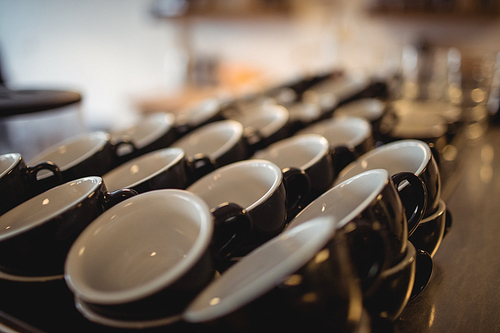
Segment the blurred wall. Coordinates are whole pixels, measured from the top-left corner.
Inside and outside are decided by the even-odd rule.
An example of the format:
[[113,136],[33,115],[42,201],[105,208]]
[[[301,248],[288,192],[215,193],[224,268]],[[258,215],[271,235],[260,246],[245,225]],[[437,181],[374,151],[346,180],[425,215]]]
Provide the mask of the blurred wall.
[[[51,87],[80,90],[84,97],[83,106],[86,123],[92,128],[104,128],[131,122],[139,116],[133,99],[155,93],[175,94],[185,82],[186,55],[180,46],[182,31],[178,22],[156,20],[150,14],[151,0],[88,0],[84,1],[70,0],[1,0],[0,5],[0,52],[8,85],[15,87]],[[399,17],[368,14],[365,1],[334,0],[313,2],[320,5],[300,7],[294,20],[282,18],[255,20],[197,20],[189,32],[194,50],[198,55],[214,57],[223,62],[247,63],[264,73],[269,79],[278,79],[324,68],[341,67],[364,73],[389,71],[399,66],[402,47],[424,37],[436,45],[459,47],[465,56],[475,57],[500,50],[500,24],[498,19],[469,18]]]

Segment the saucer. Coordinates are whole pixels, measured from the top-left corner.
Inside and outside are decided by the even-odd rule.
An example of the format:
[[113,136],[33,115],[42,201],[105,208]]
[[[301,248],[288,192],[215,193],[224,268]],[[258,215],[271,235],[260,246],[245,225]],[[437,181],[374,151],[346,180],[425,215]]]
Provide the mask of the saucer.
[[150,320],[123,320],[107,317],[97,313],[94,311],[83,302],[81,302],[75,297],[75,307],[84,317],[92,322],[106,326],[124,329],[144,329],[162,326],[171,325],[180,321],[181,317],[181,313],[163,318],[154,319]]
[[28,276],[16,275],[7,273],[0,270],[0,280],[6,280],[16,282],[45,282],[50,281],[61,280],[65,277],[63,274],[59,275],[47,276]]

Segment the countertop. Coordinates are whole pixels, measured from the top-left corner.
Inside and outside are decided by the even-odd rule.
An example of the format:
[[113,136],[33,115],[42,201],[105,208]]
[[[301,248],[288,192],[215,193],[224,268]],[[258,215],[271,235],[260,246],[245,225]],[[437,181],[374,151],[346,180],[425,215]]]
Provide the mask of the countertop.
[[454,171],[444,183],[443,197],[453,217],[453,225],[434,257],[434,265],[433,276],[421,294],[407,305],[400,319],[395,322],[396,330],[400,332],[418,333],[447,332],[459,333],[464,332],[500,332],[500,174],[500,127],[490,126],[485,135],[468,141],[460,147],[458,153],[462,159]]

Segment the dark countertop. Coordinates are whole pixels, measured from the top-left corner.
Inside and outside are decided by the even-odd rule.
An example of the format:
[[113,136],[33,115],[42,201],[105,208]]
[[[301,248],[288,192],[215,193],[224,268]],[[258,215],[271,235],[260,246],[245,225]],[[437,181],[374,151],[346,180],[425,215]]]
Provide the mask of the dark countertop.
[[434,257],[434,269],[432,278],[426,288],[420,295],[407,305],[400,319],[395,323],[397,331],[423,333],[442,332],[500,332],[500,155],[500,127],[491,127],[483,137],[472,140],[460,147],[458,152],[461,156],[461,162],[454,172],[445,182],[443,197],[453,217],[453,225]]

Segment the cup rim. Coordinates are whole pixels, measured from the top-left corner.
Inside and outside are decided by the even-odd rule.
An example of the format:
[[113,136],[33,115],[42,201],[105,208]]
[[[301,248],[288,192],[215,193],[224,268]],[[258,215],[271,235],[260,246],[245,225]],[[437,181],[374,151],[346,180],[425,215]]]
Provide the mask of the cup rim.
[[113,183],[110,179],[116,177],[125,172],[124,170],[128,170],[132,166],[136,164],[141,164],[146,163],[150,160],[167,153],[172,153],[172,155],[175,155],[174,159],[154,172],[149,174],[145,176],[133,183],[120,187],[123,188],[132,188],[149,180],[155,177],[165,171],[169,169],[176,164],[185,157],[184,149],[179,148],[166,148],[158,150],[142,155],[127,162],[111,170],[102,176],[105,183],[110,191],[117,190],[120,188],[114,189],[109,186]]
[[[300,222],[301,216],[306,214],[309,210],[318,205],[324,205],[324,201],[335,192],[339,191],[344,187],[349,186],[354,183],[366,184],[366,179],[369,177],[378,177],[381,181],[375,185],[371,193],[364,198],[356,207],[347,214],[336,221],[337,228],[341,228],[345,226],[357,216],[361,214],[376,197],[380,194],[384,187],[388,184],[389,176],[387,171],[383,169],[373,169],[361,173],[354,176],[333,187],[312,202],[307,206],[294,218],[290,222],[285,229],[294,228],[304,223],[305,221]],[[331,213],[326,215],[332,215]]]
[[218,98],[210,97],[199,101],[193,104],[187,106],[179,112],[175,118],[175,122],[176,126],[188,124],[192,126],[196,126],[200,125],[215,115],[220,111],[221,102]]
[[186,190],[191,191],[196,194],[199,191],[195,190],[199,187],[204,189],[214,182],[221,178],[221,173],[233,172],[233,169],[257,167],[264,167],[271,170],[276,176],[272,184],[264,195],[243,209],[250,211],[265,201],[274,193],[281,183],[283,179],[283,174],[281,169],[276,165],[270,161],[258,159],[250,159],[232,163],[218,169],[217,169],[201,178],[189,186]]
[[12,163],[5,169],[3,170],[4,171],[0,170],[0,179],[6,175],[20,162],[22,158],[21,154],[17,153],[8,153],[0,155],[0,159],[12,159]]
[[[106,211],[89,224],[72,245],[67,255],[64,270],[64,275],[66,283],[78,299],[92,303],[107,305],[128,303],[142,299],[166,288],[176,281],[189,271],[209,248],[213,233],[213,226],[212,217],[206,204],[201,198],[194,194],[184,190],[170,189],[166,189],[142,193],[118,204]],[[186,256],[158,276],[144,283],[121,290],[111,291],[98,290],[84,282],[83,273],[84,268],[78,259],[82,250],[88,245],[88,241],[105,225],[109,226],[110,222],[118,212],[136,202],[149,201],[154,197],[175,199],[185,202],[197,211],[196,215],[200,218],[200,227],[195,240],[187,252]],[[118,217],[114,222],[117,228],[121,228]]]
[[[84,200],[102,184],[102,178],[97,176],[90,176],[70,181],[50,189],[22,203],[0,216],[0,224],[4,224],[1,229],[9,229],[9,231],[0,233],[0,241],[2,241],[13,238],[37,227],[49,221],[55,217],[65,212],[81,203]],[[90,182],[91,186],[89,189],[64,206],[57,209],[42,216],[34,216],[29,223],[17,228],[11,228],[10,224],[16,217],[19,213],[24,211],[35,202],[42,201],[42,204],[50,202],[47,196],[56,193],[62,189],[73,186],[77,186],[85,182]]]
[[324,156],[329,153],[329,146],[328,142],[326,138],[320,135],[316,134],[303,134],[290,137],[276,142],[265,148],[261,150],[256,152],[252,158],[259,159],[268,160],[273,161],[269,158],[269,154],[272,154],[272,151],[280,151],[292,148],[302,142],[319,143],[321,149],[317,151],[316,155],[306,163],[298,168],[302,170],[306,170],[317,163]]
[[355,169],[370,170],[368,162],[365,161],[379,155],[389,153],[400,149],[404,149],[410,146],[421,148],[423,151],[423,157],[420,164],[416,170],[404,170],[413,173],[419,177],[424,171],[432,157],[432,153],[428,144],[420,140],[410,139],[404,139],[385,144],[365,153],[347,166],[341,171],[336,181],[337,183],[349,175],[350,172]]
[[[125,137],[129,136],[132,140],[134,144],[137,149],[141,149],[158,139],[172,128],[175,120],[175,116],[171,113],[165,112],[156,112],[145,117],[132,126],[129,127],[122,130],[111,132],[111,139],[118,139],[125,136]],[[155,124],[155,128],[145,136],[140,138],[134,139],[132,135],[128,135],[127,132],[133,129],[138,128],[145,125],[151,123]]]
[[209,157],[216,159],[218,158],[235,146],[241,138],[243,134],[243,126],[239,122],[232,120],[222,120],[214,122],[202,126],[173,143],[170,147],[175,147],[182,148],[182,145],[189,142],[190,139],[196,136],[200,136],[212,134],[215,134],[220,131],[221,127],[223,129],[227,128],[232,130],[232,134],[229,140],[226,141],[223,145],[213,152],[209,154]]
[[[387,106],[387,103],[383,101],[378,98],[361,98],[361,99],[350,102],[338,107],[334,114],[339,116],[356,116],[368,119],[370,121],[374,121],[382,117]],[[368,114],[363,110],[367,109]],[[338,115],[339,113],[342,115]]]
[[272,117],[271,121],[261,128],[253,128],[254,130],[258,130],[261,135],[265,138],[269,137],[285,126],[288,121],[290,116],[288,110],[283,106],[276,104],[264,104],[264,105],[255,107],[251,109],[244,113],[241,117],[237,119],[242,123],[245,130],[252,126],[245,125],[248,121],[252,121],[264,117]]
[[329,146],[333,148],[341,145],[345,145],[353,148],[361,144],[361,143],[372,135],[372,131],[371,124],[365,119],[360,117],[350,116],[339,116],[326,119],[319,122],[299,131],[296,135],[309,134],[313,134],[323,135],[328,141],[328,136],[321,134],[321,129],[325,131],[331,131],[337,128],[345,126],[356,126],[356,130],[357,129],[361,128],[361,131],[356,131],[356,134],[350,139],[346,142],[336,143],[329,141]]
[[[63,147],[73,145],[85,140],[90,140],[95,138],[99,141],[92,148],[72,161],[68,163],[63,165],[59,165],[56,161],[50,161],[57,165],[62,172],[76,165],[85,160],[94,154],[98,151],[104,146],[106,142],[110,141],[111,135],[103,131],[95,131],[93,132],[85,133],[77,136],[66,139],[44,150],[31,159],[28,164],[31,165],[47,160],[46,156],[54,153]],[[48,175],[44,177],[39,175],[39,178],[46,178]]]
[[[330,239],[334,237],[336,230],[333,220],[329,217],[318,217],[290,230],[285,231],[257,248],[230,268],[196,297],[182,314],[183,319],[192,323],[200,323],[219,318],[243,307],[271,290],[285,278],[299,269],[316,255],[321,254],[321,250]],[[216,297],[221,294],[217,293],[218,290],[225,290],[227,286],[226,280],[231,281],[232,275],[241,277],[245,270],[252,267],[252,261],[257,262],[260,256],[264,255],[268,252],[274,252],[274,248],[296,235],[305,233],[307,237],[310,233],[309,239],[303,240],[302,246],[291,253],[284,254],[283,259],[263,274],[243,285],[236,286],[234,292],[229,293],[228,298],[222,299],[212,298],[212,295]],[[200,307],[197,303],[202,303]],[[197,305],[201,309],[196,309]]]

